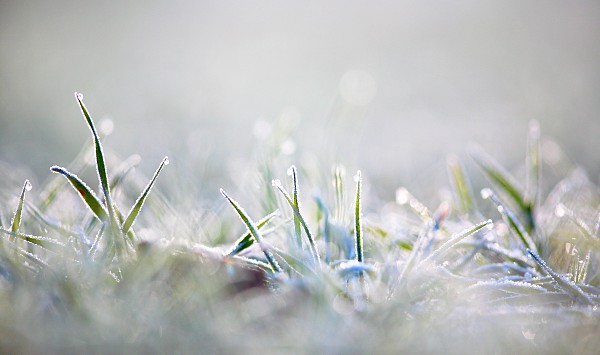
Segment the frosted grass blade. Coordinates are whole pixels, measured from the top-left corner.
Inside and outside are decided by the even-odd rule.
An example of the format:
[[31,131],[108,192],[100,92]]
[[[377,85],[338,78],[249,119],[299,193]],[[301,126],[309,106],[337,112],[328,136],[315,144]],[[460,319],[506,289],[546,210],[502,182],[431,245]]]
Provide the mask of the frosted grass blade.
[[364,258],[363,249],[363,239],[362,230],[361,215],[362,211],[361,196],[361,185],[362,181],[361,174],[360,169],[355,176],[356,187],[355,208],[355,234],[357,261],[362,263]]
[[527,176],[526,179],[526,186],[524,196],[524,200],[531,209],[535,206],[539,198],[541,183],[541,160],[540,137],[540,132],[539,123],[536,121],[532,121],[529,126],[529,130],[527,142],[526,169]]
[[[297,178],[297,172],[296,168],[293,164],[288,170],[288,175],[291,175],[293,180],[293,194],[292,192],[293,202],[294,206],[299,210],[300,208],[298,198],[299,190]],[[298,217],[294,213],[294,226],[296,237],[297,244],[301,248],[302,244],[301,235],[301,224]]]
[[[95,148],[97,173],[105,196],[111,230],[115,238],[119,239],[120,235],[120,230],[117,218],[114,211],[113,206],[114,204],[110,192],[109,180],[108,178],[103,149],[99,136],[92,120],[83,102],[83,95],[80,93],[75,93],[75,97],[79,105],[83,115],[93,136]],[[115,243],[120,244],[119,240]]]
[[[21,192],[17,208],[16,208],[11,224],[11,233],[18,234],[21,223],[22,214],[26,192],[31,190],[32,187],[29,180],[25,180],[25,182]],[[14,240],[14,236],[10,239]]]
[[432,261],[441,256],[451,248],[461,241],[467,237],[472,235],[486,227],[491,227],[493,224],[492,220],[488,220],[478,224],[459,233],[454,235],[426,258],[424,262]]
[[78,193],[81,198],[87,206],[101,222],[107,219],[108,215],[107,211],[93,191],[76,175],[71,173],[64,168],[59,166],[54,166],[50,168],[52,172],[60,174],[64,176]]
[[525,247],[532,250],[537,254],[537,249],[533,241],[530,236],[521,223],[511,210],[503,204],[499,197],[489,188],[485,188],[481,190],[481,195],[483,199],[489,199],[493,202],[496,207],[498,211],[502,216],[505,221],[518,236],[523,243]]
[[[241,236],[234,244],[225,254],[225,255],[229,256],[233,256],[239,253],[253,245],[256,242],[249,230],[248,232]],[[266,216],[257,222],[256,226],[259,230],[271,221],[273,217],[279,215],[279,210],[277,210]]]
[[254,238],[261,248],[267,260],[270,265],[273,272],[282,272],[282,270],[275,259],[271,251],[267,247],[264,242],[262,236],[259,231],[255,224],[237,202],[229,197],[222,188],[220,191],[222,195],[226,198],[235,210],[246,226]]
[[570,295],[577,300],[585,304],[589,305],[593,305],[595,304],[587,294],[580,288],[575,283],[571,282],[551,269],[541,257],[531,250],[527,249],[527,252],[535,261],[556,283],[564,292]]
[[311,252],[313,259],[316,264],[320,266],[320,257],[317,249],[312,235],[305,220],[300,211],[294,203],[291,197],[283,187],[280,180],[273,180],[272,185],[280,191],[292,209],[294,214],[298,219],[304,230],[307,236],[309,243],[309,248]]
[[142,193],[138,198],[129,213],[122,226],[122,230],[123,234],[127,234],[129,230],[134,223],[147,197],[157,178],[164,166],[169,164],[168,157],[165,157],[155,172],[154,175]]

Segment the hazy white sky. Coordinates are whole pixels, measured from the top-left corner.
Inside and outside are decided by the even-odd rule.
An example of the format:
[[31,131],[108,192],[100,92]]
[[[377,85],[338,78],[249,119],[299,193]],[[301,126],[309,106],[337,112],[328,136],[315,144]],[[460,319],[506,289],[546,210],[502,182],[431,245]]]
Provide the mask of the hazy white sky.
[[81,90],[95,117],[111,116],[117,128],[110,142],[123,155],[138,152],[151,161],[196,150],[227,160],[243,159],[256,144],[251,132],[258,119],[271,123],[289,115],[299,122],[293,135],[299,160],[302,154],[318,152],[325,162],[338,160],[358,166],[391,185],[409,183],[428,169],[442,167],[446,153],[463,153],[468,141],[478,141],[493,153],[513,163],[523,147],[527,121],[538,118],[544,132],[556,138],[578,160],[597,171],[600,100],[600,3],[593,1],[213,1],[0,1],[0,160],[23,163],[42,175],[51,164],[69,162],[88,135],[71,94]]

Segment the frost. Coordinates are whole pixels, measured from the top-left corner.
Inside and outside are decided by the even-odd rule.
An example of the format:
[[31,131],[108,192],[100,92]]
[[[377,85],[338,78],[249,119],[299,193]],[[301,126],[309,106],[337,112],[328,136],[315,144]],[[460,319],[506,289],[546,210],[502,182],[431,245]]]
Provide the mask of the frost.
[[32,186],[29,180],[26,180],[25,183],[25,187],[24,187],[26,191],[30,191],[32,190]]

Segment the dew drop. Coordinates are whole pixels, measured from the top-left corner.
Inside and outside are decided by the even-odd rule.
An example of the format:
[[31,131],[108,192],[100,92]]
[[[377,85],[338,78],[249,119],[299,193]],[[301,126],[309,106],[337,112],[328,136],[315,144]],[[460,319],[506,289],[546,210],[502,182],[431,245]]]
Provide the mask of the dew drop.
[[396,190],[396,203],[400,205],[404,205],[409,202],[410,196],[410,194],[406,188],[402,187],[401,187]]
[[79,100],[83,100],[83,94],[78,92],[74,92],[76,93],[74,94],[76,99]]
[[163,159],[163,163],[165,166],[170,164],[170,162],[168,156],[167,156]]
[[492,190],[488,188],[483,188],[485,189],[482,189],[480,193],[481,193],[481,197],[484,199],[488,199],[489,198],[493,195],[493,191]]
[[26,191],[30,191],[32,190],[32,186],[30,182],[28,181],[30,180],[26,180],[25,183],[25,189]]
[[559,204],[555,207],[555,211],[554,212],[557,217],[562,217],[566,215],[567,211],[564,205],[563,204]]

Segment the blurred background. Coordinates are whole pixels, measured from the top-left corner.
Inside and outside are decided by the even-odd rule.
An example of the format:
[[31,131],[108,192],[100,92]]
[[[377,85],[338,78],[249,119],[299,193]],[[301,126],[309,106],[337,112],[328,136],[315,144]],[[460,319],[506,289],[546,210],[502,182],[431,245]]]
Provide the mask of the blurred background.
[[244,164],[252,164],[269,134],[281,133],[279,151],[297,165],[312,164],[327,167],[337,162],[362,171],[381,195],[389,196],[398,185],[426,185],[435,176],[444,175],[446,154],[464,155],[469,142],[477,142],[509,168],[523,160],[528,121],[539,120],[543,135],[553,137],[575,163],[583,165],[597,182],[600,123],[600,1],[195,1],[33,1],[0,0],[0,161],[27,169],[40,180],[47,177],[49,165],[67,165],[90,136],[73,97],[75,90],[84,93],[86,103],[95,120],[111,119],[115,130],[107,139],[107,145],[124,157],[138,152],[143,158],[140,169],[149,175],[166,154],[188,181],[200,185],[223,185]]

